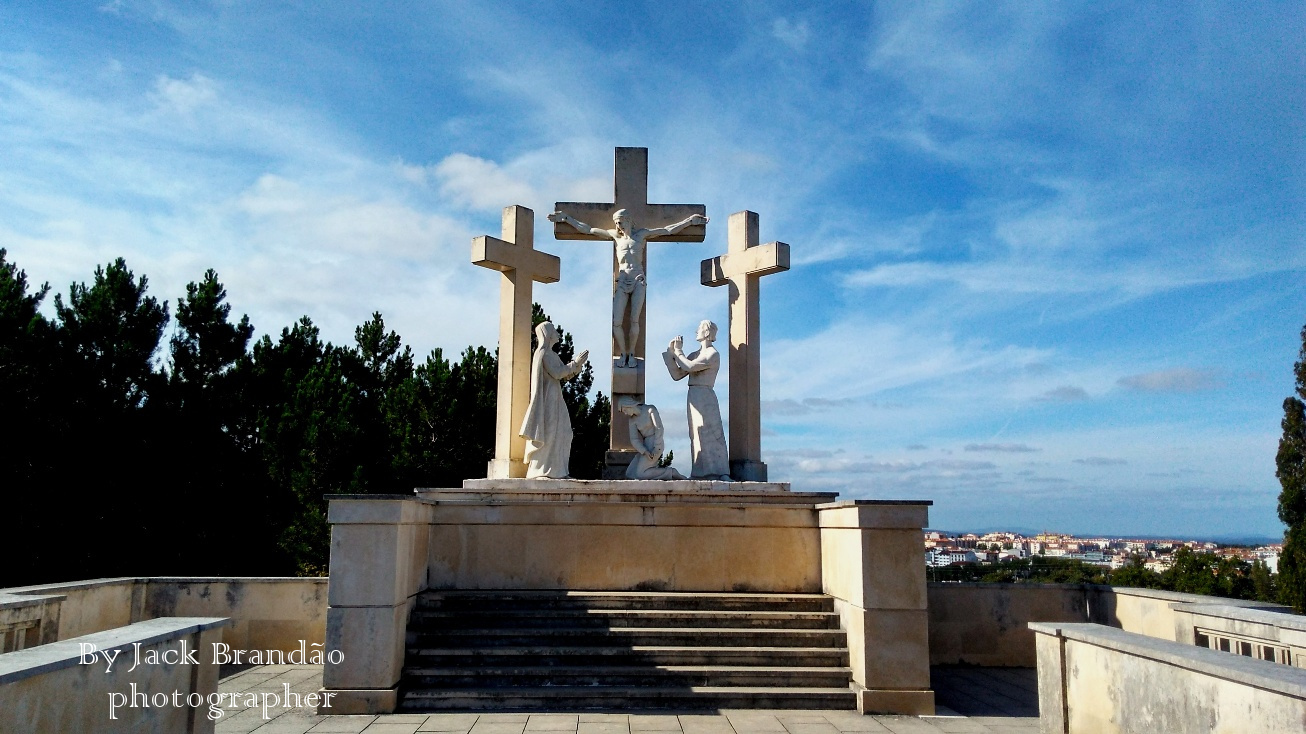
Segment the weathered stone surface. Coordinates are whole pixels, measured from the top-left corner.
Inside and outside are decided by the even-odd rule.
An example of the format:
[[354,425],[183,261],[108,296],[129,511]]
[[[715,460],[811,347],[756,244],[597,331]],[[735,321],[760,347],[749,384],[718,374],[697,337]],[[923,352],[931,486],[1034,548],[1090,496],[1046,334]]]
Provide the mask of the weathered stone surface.
[[[1069,734],[1140,734],[1161,731],[1299,733],[1306,722],[1306,673],[1296,668],[1132,633],[1096,624],[1031,624],[1038,636],[1040,711],[1052,713],[1043,730],[1065,731]],[[1064,710],[1064,728],[1053,729],[1057,709]]]
[[324,686],[332,690],[355,689],[391,689],[397,685],[402,670],[405,629],[412,602],[385,607],[331,607],[327,609],[326,650],[342,652],[341,662],[337,664],[327,663],[324,669]]
[[[212,644],[221,640],[221,628],[227,624],[226,619],[185,617],[153,620],[55,642],[0,656],[0,731],[39,734],[65,734],[69,732],[129,732],[147,734],[171,734],[175,732],[213,733],[214,722],[206,718],[207,707],[173,706],[174,691],[183,698],[193,693],[206,697],[217,690],[217,668],[212,655]],[[120,650],[111,670],[104,661],[82,664],[83,643],[103,651]],[[127,706],[132,685],[149,700],[149,705]],[[114,710],[115,719],[110,719],[110,694],[120,694],[123,705]],[[168,651],[169,656],[151,664],[150,652],[158,655]],[[161,694],[168,702],[160,707],[153,697]],[[137,643],[142,663],[135,665]],[[189,663],[185,653],[189,652],[197,664]]]

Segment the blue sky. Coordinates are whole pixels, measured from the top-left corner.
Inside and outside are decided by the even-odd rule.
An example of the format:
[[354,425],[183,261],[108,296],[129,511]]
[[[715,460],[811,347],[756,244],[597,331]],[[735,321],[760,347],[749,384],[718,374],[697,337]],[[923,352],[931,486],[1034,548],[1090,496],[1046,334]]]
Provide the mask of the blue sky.
[[[650,147],[652,201],[705,203],[712,218],[706,243],[651,246],[649,344],[691,333],[701,317],[726,322],[725,292],[698,286],[698,260],[724,251],[727,215],[744,208],[760,212],[762,238],[792,244],[793,270],[763,279],[764,453],[774,477],[851,497],[934,499],[931,525],[946,528],[1006,527],[1139,534],[1276,534],[1274,454],[1306,309],[1306,129],[1306,7],[1298,3],[711,3],[297,3],[99,1],[86,3],[8,2],[0,10],[0,243],[32,279],[61,291],[118,255],[150,278],[152,294],[172,301],[209,266],[218,270],[235,308],[272,334],[307,313],[338,343],[377,309],[418,353],[495,342],[497,274],[468,264],[470,238],[497,232],[500,207],[520,203],[537,211],[537,247],[562,257],[562,282],[536,288],[537,300],[587,349],[604,351],[610,255],[595,243],[554,241],[543,217],[557,200],[609,200],[613,145]],[[671,449],[687,458],[682,386],[652,375],[648,395],[668,420]]]

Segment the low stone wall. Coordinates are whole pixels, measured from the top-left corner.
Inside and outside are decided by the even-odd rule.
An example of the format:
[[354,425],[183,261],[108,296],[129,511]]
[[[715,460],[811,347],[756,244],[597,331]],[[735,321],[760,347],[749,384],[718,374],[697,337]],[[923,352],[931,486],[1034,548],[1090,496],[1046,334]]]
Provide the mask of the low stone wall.
[[5,653],[55,641],[57,637],[61,605],[65,598],[61,595],[39,595],[21,596],[0,594],[0,653]]
[[1102,586],[1095,600],[1090,619],[1086,620],[1161,639],[1182,641],[1181,622],[1173,609],[1178,604],[1215,605],[1247,609],[1261,609],[1290,610],[1286,607],[1272,603],[1233,599],[1159,590]]
[[[25,649],[0,656],[0,731],[39,734],[66,734],[74,732],[149,734],[211,733],[216,727],[209,706],[222,707],[216,698],[219,670],[213,658],[213,643],[221,641],[225,618],[171,618],[152,620]],[[100,652],[117,651],[111,666],[101,657],[90,659],[91,645]]]
[[1042,732],[1069,734],[1152,734],[1156,732],[1189,732],[1287,734],[1306,730],[1306,671],[1090,623],[1036,624],[1031,625],[1037,635],[1038,679]]
[[307,645],[325,643],[327,584],[326,578],[206,578],[128,577],[61,583],[0,590],[0,635],[8,618],[15,624],[32,624],[32,619],[19,620],[20,615],[32,616],[32,609],[38,609],[41,641],[46,643],[113,629],[149,619],[180,616],[229,618],[232,622],[225,641],[235,649],[296,650],[302,639]]
[[1032,622],[1085,622],[1090,620],[1090,599],[1108,588],[1082,584],[965,583],[935,583],[928,584],[930,661],[931,665],[960,664],[994,667],[1034,667],[1036,660],[1034,634],[1027,625]]
[[1175,604],[1173,610],[1176,620],[1176,641],[1306,669],[1306,616],[1294,615],[1287,607],[1268,609],[1239,607],[1216,604]]
[[1036,658],[1033,633],[1028,629],[1029,623],[1096,623],[1163,640],[1193,642],[1191,629],[1185,632],[1186,621],[1176,614],[1177,605],[1218,606],[1251,610],[1288,610],[1280,605],[1175,592],[1086,584],[970,583],[933,582],[929,584],[930,664],[964,664],[998,667],[1034,667]]

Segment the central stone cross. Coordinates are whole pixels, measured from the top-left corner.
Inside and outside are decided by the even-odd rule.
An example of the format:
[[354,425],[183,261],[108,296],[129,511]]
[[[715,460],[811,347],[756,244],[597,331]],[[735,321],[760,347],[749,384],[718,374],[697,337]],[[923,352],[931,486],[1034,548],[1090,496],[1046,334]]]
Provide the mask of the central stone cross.
[[558,257],[533,249],[533,211],[516,205],[503,209],[501,232],[503,239],[480,235],[472,240],[471,263],[501,272],[498,377],[495,454],[486,474],[490,478],[517,478],[526,476],[526,465],[524,461],[525,440],[519,433],[528,406],[530,386],[533,282],[554,283],[560,279],[560,261]]
[[[555,204],[555,210],[594,227],[608,229],[613,227],[613,213],[625,209],[634,228],[652,229],[671,225],[695,214],[705,215],[705,205],[679,204],[651,204],[647,202],[648,148],[618,147],[615,151],[614,196],[612,202],[601,203],[560,202]],[[616,408],[620,396],[631,395],[640,403],[645,402],[645,344],[647,307],[640,313],[638,336],[634,345],[627,345],[636,358],[636,366],[619,366],[614,359],[610,395],[612,402],[610,441],[606,474],[624,473],[625,466],[635,454],[629,442],[627,416]],[[705,235],[705,225],[691,225],[674,234],[651,237],[649,241],[703,242]],[[610,243],[606,238],[579,231],[566,222],[557,222],[554,228],[555,238],[561,240],[598,240]],[[614,245],[613,260],[613,294],[615,299],[619,266]],[[645,251],[641,268],[648,278],[647,255]],[[614,357],[619,357],[614,343]]]

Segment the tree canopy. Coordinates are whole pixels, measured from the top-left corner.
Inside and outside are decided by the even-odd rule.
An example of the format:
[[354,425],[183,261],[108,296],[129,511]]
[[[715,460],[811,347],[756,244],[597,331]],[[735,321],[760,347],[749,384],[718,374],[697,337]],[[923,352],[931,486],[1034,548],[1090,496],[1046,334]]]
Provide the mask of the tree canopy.
[[[92,282],[70,284],[67,300],[56,294],[53,320],[40,313],[49,285],[34,288],[0,248],[0,412],[9,426],[0,457],[0,480],[17,518],[0,536],[0,554],[25,561],[0,568],[0,586],[119,575],[269,575],[325,573],[330,558],[326,495],[344,493],[407,493],[418,487],[459,486],[465,478],[483,477],[494,447],[497,352],[471,345],[453,359],[437,347],[420,362],[378,313],[356,328],[352,345],[326,343],[309,316],[257,341],[248,317],[235,318],[218,274],[210,269],[177,300],[175,319],[121,258],[95,270]],[[591,397],[591,368],[563,385],[575,431],[572,465],[576,477],[598,477],[608,441],[608,399],[601,393]],[[572,359],[572,337],[566,333],[557,351]],[[535,305],[536,323],[549,318]]]

